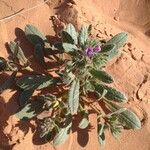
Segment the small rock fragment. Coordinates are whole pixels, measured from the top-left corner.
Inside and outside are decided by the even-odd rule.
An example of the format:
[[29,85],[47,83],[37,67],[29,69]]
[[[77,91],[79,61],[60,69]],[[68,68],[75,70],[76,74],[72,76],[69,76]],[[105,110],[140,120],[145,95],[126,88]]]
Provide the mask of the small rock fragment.
[[137,51],[136,49],[134,50],[132,50],[132,54],[135,60],[140,60],[142,56],[142,52],[141,51]]
[[119,21],[119,16],[115,16],[114,19],[115,21]]
[[150,82],[146,82],[146,83],[142,85],[138,91],[138,95],[139,99],[143,100],[147,100],[150,99],[150,94],[149,96],[150,92],[149,94],[148,91],[150,87]]
[[150,55],[148,54],[144,54],[142,60],[146,63],[150,65]]

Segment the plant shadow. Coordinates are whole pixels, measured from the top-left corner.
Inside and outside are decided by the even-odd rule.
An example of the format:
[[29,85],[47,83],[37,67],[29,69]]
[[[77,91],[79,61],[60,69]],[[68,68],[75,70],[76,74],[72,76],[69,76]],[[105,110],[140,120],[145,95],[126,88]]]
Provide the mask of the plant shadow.
[[[0,126],[1,124],[0,131],[0,149],[11,150],[14,145],[15,144],[10,144],[9,133],[5,133],[4,129],[8,126],[10,126],[10,121],[9,119],[15,115],[19,108],[19,101],[16,101],[19,99],[20,91],[19,89],[16,93],[15,91],[17,87],[16,88],[15,84],[10,87],[9,86],[9,91],[11,95],[11,96],[8,101],[7,95],[6,95],[4,90],[2,89],[0,89],[0,94],[2,95],[0,98],[1,102],[0,103],[1,108],[0,113]],[[23,30],[19,28],[16,28],[15,31],[16,39],[13,41],[19,41],[21,48],[22,48],[25,55],[26,56],[31,60],[31,67],[33,68],[33,72],[25,71],[27,70],[23,70],[20,72],[24,75],[29,74],[46,74],[43,68],[39,65],[37,63],[33,56],[34,54],[34,46],[27,40]],[[25,133],[25,136],[31,127],[34,133],[34,129],[35,130],[32,124],[31,125],[29,121],[24,121],[20,120],[17,124],[14,125],[14,127],[17,127]],[[10,72],[2,72],[0,75],[1,77],[1,81],[0,79],[1,86],[10,76]],[[9,55],[10,53],[10,51],[8,43],[6,43],[5,46],[8,53]],[[51,36],[52,37],[48,36],[48,40],[49,40],[51,44],[52,42],[55,37]],[[18,77],[18,75],[16,78],[17,81]],[[32,59],[29,58],[32,57]],[[23,75],[19,76],[20,77]],[[7,94],[7,91],[6,92]]]
[[[1,144],[4,148],[5,149],[11,149],[13,145],[9,145],[9,140],[6,134],[4,134],[3,130],[8,124],[8,120],[10,116],[12,116],[18,112],[19,105],[19,101],[15,101],[17,100],[19,96],[19,92],[15,92],[12,96],[7,103],[1,104],[4,105],[4,111],[1,113],[4,114],[0,116],[1,120],[0,122],[1,126],[0,133],[0,137],[3,139]],[[30,59],[31,63],[31,67],[34,71],[29,74],[47,74],[44,69],[44,68],[39,65],[34,57],[33,58],[34,52],[34,46],[30,43],[29,42],[26,37],[23,30],[19,28],[16,28],[15,31],[16,38],[15,41],[19,41],[22,49],[25,54],[26,57]],[[46,143],[47,141],[44,139],[39,138],[39,132],[40,132],[39,127],[38,125],[36,129],[35,126],[28,121],[19,120],[17,124],[15,124],[15,127],[17,127],[22,131],[23,131],[25,136],[27,134],[30,128],[32,128],[31,129],[33,133],[33,139],[32,137],[33,144],[37,145],[41,145]],[[65,3],[59,7],[57,11],[57,13],[60,17],[61,19],[67,23],[71,23],[70,22],[76,26],[77,26],[77,19],[78,15],[77,11]],[[91,126],[85,129],[79,129],[78,125],[81,120],[81,116],[76,116],[76,118],[73,122],[73,125],[72,132],[77,132],[77,140],[79,144],[84,148],[87,144],[89,140],[89,131],[90,133],[93,127]],[[52,93],[59,96],[60,93],[64,93],[66,91],[62,88],[64,87],[56,88],[58,87],[53,87],[51,88],[47,88],[39,93],[41,94],[45,94],[50,91]],[[52,44],[57,41],[59,41],[58,37],[52,36],[46,36],[47,39],[50,44]],[[49,61],[47,64],[53,68],[57,68],[58,66],[57,62],[53,62]],[[57,55],[60,52],[55,51],[51,53],[51,55],[56,56],[57,59]],[[27,71],[21,71],[22,74],[28,74],[30,73]],[[8,43],[6,43],[6,48],[10,54]],[[35,123],[39,123],[38,120],[34,119]],[[66,16],[68,16],[68,20],[65,20]],[[12,90],[14,91],[15,89],[13,86]],[[41,106],[40,102],[38,105]],[[63,11],[67,9],[67,11]]]
[[[89,134],[94,127],[90,125],[86,128],[84,129],[80,129],[78,126],[81,120],[82,119],[80,115],[76,116],[72,123],[73,123],[72,130],[71,128],[72,132],[71,134],[75,132],[77,132],[77,140],[78,144],[82,147],[85,147],[87,144],[89,140]],[[49,139],[44,138],[40,138],[39,136],[40,132],[40,127],[38,126],[35,133],[34,132],[33,138],[33,142],[35,145],[39,145],[44,144],[48,142],[52,142],[52,141],[54,137],[54,135],[49,135],[51,136],[47,138]]]
[[8,150],[12,148],[13,145],[10,145],[8,136],[4,131],[4,130],[7,126],[11,126],[12,125],[8,124],[8,120],[9,120],[11,116],[13,116],[16,112],[19,106],[17,101],[16,100],[18,96],[18,92],[15,92],[11,97],[8,102],[5,102],[5,99],[2,95],[0,98],[2,107],[1,105],[1,107],[2,113],[1,111],[0,118],[0,127],[1,125],[0,132],[0,148],[8,149]]

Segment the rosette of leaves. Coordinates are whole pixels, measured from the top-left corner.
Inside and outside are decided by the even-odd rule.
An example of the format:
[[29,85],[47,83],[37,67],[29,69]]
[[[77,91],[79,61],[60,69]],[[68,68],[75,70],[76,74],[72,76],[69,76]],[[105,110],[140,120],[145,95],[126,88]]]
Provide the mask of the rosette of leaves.
[[[69,108],[70,113],[72,116],[77,115],[81,113],[82,119],[78,127],[82,129],[89,127],[88,113],[88,109],[90,108],[97,113],[98,119],[97,118],[98,126],[98,138],[100,143],[103,144],[105,143],[105,135],[104,133],[105,129],[109,129],[114,137],[118,137],[120,134],[123,128],[136,129],[141,129],[141,123],[139,119],[135,113],[128,109],[123,107],[122,104],[127,102],[127,98],[124,93],[115,88],[111,85],[114,81],[112,76],[106,72],[105,67],[108,62],[119,55],[122,47],[124,46],[127,40],[128,35],[129,34],[125,32],[119,33],[109,40],[105,42],[100,40],[91,38],[90,35],[91,30],[91,26],[82,26],[78,33],[75,28],[72,24],[68,24],[65,29],[62,33],[61,38],[62,41],[60,51],[62,51],[69,56],[64,62],[64,70],[59,72],[64,84],[66,84],[69,88],[67,100],[67,104]],[[84,99],[90,95],[90,93],[95,93],[96,99],[92,102]],[[100,106],[104,106],[100,104],[104,104],[107,109],[107,113],[103,107],[98,108],[92,103],[96,103]]]
[[[112,86],[113,78],[110,74],[106,72],[105,67],[108,62],[119,55],[121,48],[125,45],[128,35],[125,31],[116,35],[111,39],[103,43],[104,40],[94,39],[90,37],[92,26],[82,26],[79,33],[72,24],[68,24],[64,30],[62,31],[61,40],[59,39],[57,43],[50,44],[43,33],[34,26],[32,25],[26,25],[25,30],[25,34],[30,43],[34,46],[34,55],[39,64],[47,71],[48,67],[45,61],[45,57],[51,57],[52,52],[60,52],[61,60],[55,54],[55,57],[58,64],[60,60],[64,62],[60,70],[56,72],[59,76],[57,79],[52,76],[47,74],[43,75],[44,74],[25,75],[19,79],[15,79],[16,74],[15,73],[23,69],[31,71],[29,59],[26,58],[20,45],[14,42],[10,42],[9,45],[12,55],[11,59],[13,63],[9,66],[10,62],[4,59],[5,58],[0,59],[1,71],[8,67],[11,68],[12,64],[17,68],[12,75],[14,81],[21,92],[20,99],[21,108],[16,113],[17,117],[23,120],[38,119],[40,122],[40,137],[52,140],[55,146],[64,143],[69,136],[73,122],[78,114],[81,118],[78,127],[83,130],[90,127],[89,115],[90,110],[94,111],[97,115],[98,140],[101,144],[105,144],[105,130],[108,129],[116,139],[118,138],[124,128],[133,129],[137,129],[141,128],[141,123],[136,114],[129,109],[123,107],[123,103],[127,103],[127,99],[125,95],[117,89]],[[35,90],[41,90],[52,85],[58,88],[65,87],[65,93],[60,90],[57,96],[49,90],[46,94],[33,97],[32,95]],[[91,95],[95,94],[92,98]],[[63,57],[67,55],[67,58]]]

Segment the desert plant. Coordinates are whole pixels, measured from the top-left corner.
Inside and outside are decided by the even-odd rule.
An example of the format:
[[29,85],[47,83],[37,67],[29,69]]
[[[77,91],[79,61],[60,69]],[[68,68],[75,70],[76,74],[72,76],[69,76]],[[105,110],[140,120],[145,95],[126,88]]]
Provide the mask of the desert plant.
[[[105,130],[109,129],[112,134],[115,138],[118,138],[123,128],[134,129],[141,129],[141,123],[138,117],[129,109],[124,107],[123,104],[127,102],[127,97],[122,93],[111,85],[114,81],[112,76],[106,72],[105,67],[108,62],[120,53],[119,49],[125,45],[128,35],[125,31],[116,35],[111,39],[107,41],[95,39],[90,37],[92,26],[82,26],[78,33],[72,24],[68,24],[62,32],[61,37],[58,42],[50,44],[44,35],[33,25],[26,25],[25,30],[25,34],[28,40],[34,45],[35,49],[34,51],[35,57],[41,66],[46,70],[48,69],[45,59],[45,57],[51,58],[52,54],[58,52],[60,55],[53,55],[53,59],[58,63],[58,69],[56,69],[57,78],[47,73],[45,75],[41,74],[29,75],[24,76],[16,80],[16,85],[21,89],[20,100],[21,109],[15,115],[21,119],[30,119],[37,118],[40,122],[40,138],[52,138],[54,146],[64,143],[68,136],[72,126],[73,120],[77,119],[77,116],[80,116],[80,121],[77,126],[81,129],[89,128],[90,126],[89,115],[91,111],[97,114],[97,119],[98,139],[101,144],[105,144]],[[10,42],[9,45],[13,57],[12,62],[17,68],[15,72],[25,69],[29,71],[33,71],[30,67],[30,61],[25,57],[21,48],[18,43]],[[32,97],[33,92],[36,90],[40,90],[52,86],[58,89],[62,89],[64,91],[58,90],[58,94],[50,92],[46,94]],[[9,63],[2,57],[0,63],[1,70],[5,70]]]

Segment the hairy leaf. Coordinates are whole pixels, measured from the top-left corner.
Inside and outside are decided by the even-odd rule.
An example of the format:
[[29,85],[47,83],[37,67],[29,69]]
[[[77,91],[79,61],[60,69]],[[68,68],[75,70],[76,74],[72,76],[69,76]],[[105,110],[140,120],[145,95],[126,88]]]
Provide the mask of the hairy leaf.
[[67,73],[69,72],[64,72],[66,73],[63,73],[62,79],[64,84],[69,85],[70,85],[71,82],[75,79],[75,75],[71,72]]
[[31,43],[35,45],[39,44],[44,45],[44,41],[47,41],[46,37],[34,26],[29,24],[27,26],[26,24],[25,30],[25,34],[27,38]]
[[55,101],[57,100],[55,99],[57,99],[55,95],[48,93],[48,94],[40,96],[40,97],[46,101],[52,101],[50,102]]
[[89,91],[94,92],[94,89],[90,82],[86,82],[84,85],[84,90],[85,94],[89,92]]
[[107,116],[108,118],[116,114],[119,114],[127,110],[127,108],[121,108],[117,110],[112,112],[112,113],[107,114]]
[[2,57],[0,57],[0,71],[4,71],[7,67],[7,61]]
[[112,83],[113,81],[113,79],[107,72],[99,70],[92,69],[91,71],[90,69],[90,72],[94,78],[98,79],[103,82],[106,83]]
[[101,52],[104,53],[110,53],[114,48],[115,50],[116,46],[115,44],[105,44],[105,45],[101,47]]
[[116,57],[120,54],[118,49],[114,49],[109,53],[108,58],[110,60]]
[[63,44],[62,42],[56,42],[58,43],[54,43],[53,47],[54,51],[55,49],[61,51],[59,52],[63,52],[64,51]]
[[86,45],[84,46],[89,47],[93,47],[100,46],[101,45],[99,40],[95,39],[89,39],[86,41]]
[[103,91],[106,90],[107,90],[107,92],[104,97],[109,100],[119,102],[126,102],[127,99],[124,94],[123,94],[119,91],[113,88],[106,85],[100,84],[98,84],[94,83],[93,85],[95,89],[95,91],[102,95]]
[[111,132],[114,138],[118,139],[120,137],[122,128],[120,127],[113,127],[112,129],[111,127]]
[[93,66],[96,68],[100,68],[106,65],[107,62],[109,58],[108,54],[102,53],[97,53],[99,54],[95,54],[93,57]]
[[123,112],[120,114],[120,122],[121,122],[125,123],[125,125],[127,128],[136,129],[140,129],[141,127],[141,123],[139,119],[136,114],[129,110],[127,110]]
[[70,129],[72,125],[72,123],[69,124],[69,125],[63,128],[60,128],[60,129],[54,138],[53,142],[54,146],[56,146],[62,144],[66,141],[69,136]]
[[110,125],[110,130],[114,138],[118,139],[120,137],[123,127],[123,126],[115,124],[114,125]]
[[108,55],[108,60],[110,60],[117,56],[119,54],[119,50],[117,48],[115,44],[105,44],[102,48],[101,54],[102,53],[104,53]]
[[84,46],[85,45],[88,38],[88,33],[89,35],[88,31],[88,27],[86,26],[82,26],[80,31],[79,34],[79,42],[81,46]]
[[42,109],[44,104],[44,101],[40,99],[36,99],[38,100],[34,100],[30,102],[26,103],[26,105],[16,112],[18,113],[14,114],[20,119],[23,120],[21,119],[26,120],[31,119],[39,114],[44,110]]
[[44,56],[43,47],[39,44],[38,43],[35,47],[35,49],[34,53],[36,58],[39,63],[40,64],[45,68],[46,68],[46,64],[44,58]]
[[2,84],[0,87],[0,93],[1,93],[5,90],[11,87],[15,82],[14,83],[16,76],[17,72],[13,72],[9,78],[3,83]]
[[98,140],[101,145],[104,145],[105,143],[105,139],[104,128],[104,124],[99,124],[98,127]]
[[[141,127],[141,123],[139,119],[136,114],[131,111],[132,110],[127,109],[121,113],[118,114],[119,120],[123,125],[124,123],[124,126],[130,129],[140,129]],[[123,108],[122,107],[114,103],[110,102],[106,102],[107,106],[112,110],[110,111],[114,111],[113,112],[118,110],[119,109]]]
[[28,60],[25,56],[22,49],[21,48],[18,44],[19,43],[16,43],[12,41],[9,43],[9,46],[14,58],[18,58],[18,59],[22,65],[26,65],[28,62]]
[[80,85],[79,84],[79,80],[74,80],[71,85],[69,92],[68,101],[69,108],[72,115],[77,113],[78,108],[79,104],[79,91]]
[[76,51],[77,49],[76,45],[74,45],[67,43],[63,43],[63,46],[64,50],[66,53],[70,53]]
[[31,90],[25,90],[21,92],[19,100],[20,102],[21,107],[22,106],[26,104],[28,102],[34,91],[34,89],[29,89]]
[[79,124],[79,128],[82,129],[84,129],[88,127],[89,123],[88,117],[88,113],[86,112],[84,112],[83,117]]
[[70,22],[67,26],[65,31],[71,36],[74,41],[74,44],[77,44],[78,42],[78,33],[77,33],[75,28]]
[[49,136],[48,135],[54,128],[54,124],[51,118],[45,118],[42,123],[41,126],[41,131],[40,135],[41,139],[43,137]]
[[29,75],[24,77],[23,77],[17,80],[16,85],[17,83],[17,86],[24,90],[36,89],[40,89],[45,88],[51,85],[55,82],[53,78],[51,76],[37,75]]
[[124,32],[120,33],[116,35],[105,44],[115,44],[116,45],[116,49],[118,49],[125,45],[126,42],[128,37],[128,33],[127,32]]
[[63,43],[67,43],[74,44],[74,40],[71,35],[67,32],[66,31],[62,31],[62,41]]

